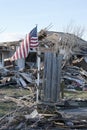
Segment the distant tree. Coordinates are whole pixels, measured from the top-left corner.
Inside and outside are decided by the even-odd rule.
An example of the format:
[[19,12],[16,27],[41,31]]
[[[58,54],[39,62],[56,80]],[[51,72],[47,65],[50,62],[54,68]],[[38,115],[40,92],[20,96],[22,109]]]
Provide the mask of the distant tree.
[[67,33],[73,34],[81,38],[83,38],[84,35],[86,30],[84,26],[78,25],[74,25],[72,21],[68,24],[67,25],[64,29],[64,32]]

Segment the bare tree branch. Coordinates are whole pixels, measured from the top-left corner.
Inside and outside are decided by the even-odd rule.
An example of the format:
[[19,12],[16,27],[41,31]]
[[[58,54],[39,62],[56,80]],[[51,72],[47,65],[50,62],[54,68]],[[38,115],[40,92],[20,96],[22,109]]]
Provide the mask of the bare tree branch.
[[86,31],[84,26],[78,25],[74,25],[72,21],[66,26],[66,28],[64,30],[63,28],[64,32],[68,33],[73,34],[81,38],[84,36],[85,32]]

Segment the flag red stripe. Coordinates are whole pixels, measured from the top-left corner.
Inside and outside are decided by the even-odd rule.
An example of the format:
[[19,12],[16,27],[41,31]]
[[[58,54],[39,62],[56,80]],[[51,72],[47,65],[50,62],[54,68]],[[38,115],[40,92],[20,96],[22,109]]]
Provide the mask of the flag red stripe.
[[28,34],[27,34],[25,38],[22,42],[20,46],[11,58],[12,60],[16,60],[22,58],[26,58],[27,57],[29,52],[29,48],[33,48],[38,46],[38,42],[37,31],[36,32],[37,28],[36,27]]

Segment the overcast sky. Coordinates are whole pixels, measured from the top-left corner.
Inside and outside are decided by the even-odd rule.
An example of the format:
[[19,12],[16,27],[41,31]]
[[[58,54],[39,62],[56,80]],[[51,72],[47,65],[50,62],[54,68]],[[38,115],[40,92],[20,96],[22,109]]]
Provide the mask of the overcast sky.
[[0,0],[0,32],[1,30],[0,37],[0,41],[8,41],[12,40],[19,39],[25,35],[27,32],[28,34],[37,23],[38,27],[38,31],[41,29],[46,27],[51,24],[53,25],[50,29],[50,30],[57,31],[63,31],[66,29],[67,25],[72,24],[75,26],[80,26],[85,28],[85,37],[83,38],[87,39],[87,0],[42,0],[44,1],[40,0]]

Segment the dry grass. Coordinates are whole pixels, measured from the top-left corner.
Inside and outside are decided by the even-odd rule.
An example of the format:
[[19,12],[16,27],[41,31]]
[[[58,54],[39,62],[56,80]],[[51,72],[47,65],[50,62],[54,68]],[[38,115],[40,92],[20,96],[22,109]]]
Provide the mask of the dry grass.
[[64,97],[67,98],[72,98],[74,99],[78,98],[83,99],[87,99],[87,91],[80,91],[72,92],[68,91],[70,92],[64,92]]
[[21,97],[25,95],[29,95],[29,90],[27,90],[19,88],[8,88],[4,87],[6,88],[1,88],[0,91],[0,117],[1,117],[6,114],[16,109],[17,105],[14,103],[10,101],[6,101],[4,100],[4,96],[9,96],[17,98]]

